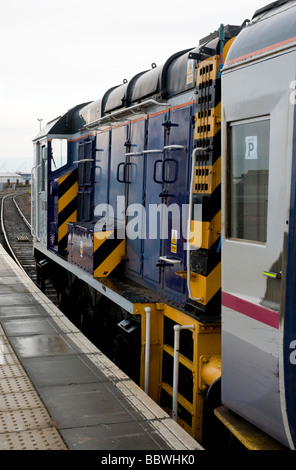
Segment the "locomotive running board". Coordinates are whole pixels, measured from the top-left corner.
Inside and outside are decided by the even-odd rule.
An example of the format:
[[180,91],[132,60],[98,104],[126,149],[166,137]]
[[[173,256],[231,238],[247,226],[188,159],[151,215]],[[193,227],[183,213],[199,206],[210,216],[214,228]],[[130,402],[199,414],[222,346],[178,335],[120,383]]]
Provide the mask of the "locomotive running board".
[[222,406],[215,409],[214,412],[215,415],[244,446],[249,450],[289,450],[285,446],[280,443],[269,436],[265,433],[242,418],[224,406]]
[[106,297],[117,304],[122,306],[127,311],[132,314],[134,310],[134,306],[133,302],[125,298],[120,294],[111,288],[109,287],[107,277],[105,283],[101,282],[96,279],[91,275],[87,273],[80,268],[70,263],[62,258],[56,254],[50,251],[41,244],[37,242],[33,242],[33,248],[42,253],[48,258],[52,260],[62,267],[69,271],[80,279],[85,282]]

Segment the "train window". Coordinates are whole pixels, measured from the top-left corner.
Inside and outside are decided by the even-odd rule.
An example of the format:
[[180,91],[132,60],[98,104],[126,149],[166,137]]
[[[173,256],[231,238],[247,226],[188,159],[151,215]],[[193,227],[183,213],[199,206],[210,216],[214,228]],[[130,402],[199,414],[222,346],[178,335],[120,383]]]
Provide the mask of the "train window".
[[56,138],[51,140],[51,171],[54,171],[60,168],[65,165],[66,165],[68,158],[68,144],[67,139],[60,139]]
[[241,121],[230,124],[229,131],[229,150],[229,216],[228,237],[260,242],[266,242],[267,238],[267,216],[268,194],[269,156],[269,146],[270,122],[267,117],[258,119]]

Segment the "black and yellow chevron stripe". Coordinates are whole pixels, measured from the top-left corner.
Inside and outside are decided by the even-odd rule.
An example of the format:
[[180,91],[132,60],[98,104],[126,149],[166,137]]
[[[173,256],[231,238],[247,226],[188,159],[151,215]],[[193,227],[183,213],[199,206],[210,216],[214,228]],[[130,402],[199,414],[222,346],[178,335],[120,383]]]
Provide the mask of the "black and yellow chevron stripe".
[[103,232],[94,232],[94,278],[106,277],[119,265],[123,258],[125,254],[125,239],[117,239],[117,230],[111,230]]
[[68,228],[67,223],[77,221],[77,197],[78,189],[77,176],[78,178],[77,168],[58,179],[58,247],[59,251],[63,251],[67,249],[68,245]]
[[220,234],[221,230],[221,102],[220,81],[218,77],[219,67],[219,56],[214,56],[197,64],[197,95],[195,119],[194,146],[211,148],[209,152],[201,152],[197,159],[195,168],[193,192],[193,204],[202,204],[202,215],[200,220],[194,220],[194,213],[191,223],[191,231],[193,238],[192,248],[197,248],[190,252],[190,284],[192,297],[200,299],[197,303],[198,307],[205,316],[220,316],[221,276]]

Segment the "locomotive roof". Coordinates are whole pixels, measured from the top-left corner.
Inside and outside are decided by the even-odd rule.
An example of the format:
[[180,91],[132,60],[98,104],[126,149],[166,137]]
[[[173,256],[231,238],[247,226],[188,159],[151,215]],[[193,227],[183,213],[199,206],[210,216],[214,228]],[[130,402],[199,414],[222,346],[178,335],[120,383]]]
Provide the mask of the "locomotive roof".
[[[137,103],[139,103],[148,97],[154,96],[155,98],[162,99],[166,98],[168,83],[170,90],[170,94],[175,94],[191,88],[195,85],[190,83],[190,86],[186,86],[186,80],[182,80],[185,82],[185,86],[179,86],[177,89],[173,90],[169,83],[171,74],[170,73],[170,65],[174,62],[181,60],[183,56],[187,62],[188,52],[192,49],[187,49],[187,50],[179,52],[170,57],[163,65],[158,66],[152,64],[151,69],[141,72],[134,76],[129,82],[125,81],[122,85],[109,89],[104,95],[102,101],[102,114],[110,113],[123,107],[127,107]],[[181,71],[184,75],[184,70]]]
[[[201,40],[199,46],[194,48],[183,50],[176,53],[169,57],[165,63],[159,66],[152,64],[151,69],[143,71],[135,75],[130,81],[124,80],[123,84],[108,89],[102,97],[95,101],[78,105],[71,109],[64,115],[50,122],[41,131],[34,140],[37,140],[48,134],[72,134],[78,131],[85,126],[96,123],[103,117],[107,117],[118,110],[123,110],[129,107],[139,104],[148,99],[154,99],[164,101],[171,97],[195,88],[196,80],[196,63],[212,55],[220,53],[219,46],[220,42],[219,35],[219,29]],[[225,39],[228,39],[237,33],[239,27],[228,25],[224,27]],[[188,60],[192,61],[193,80],[187,80],[188,68]]]
[[238,36],[231,47],[227,57],[226,66],[234,65],[246,60],[269,52],[289,44],[295,42],[296,20],[296,1],[283,0],[279,0],[268,5],[255,12],[251,22],[248,23]]
[[71,134],[77,131],[77,129],[81,128],[85,122],[82,116],[80,115],[79,110],[86,107],[90,103],[83,103],[72,108],[65,114],[54,119],[46,124],[37,135],[33,141],[37,141],[42,138],[50,134]]
[[[125,81],[123,84],[113,87],[106,91],[102,98],[94,102],[80,111],[80,115],[85,119],[85,126],[93,122],[118,110],[139,104],[149,98],[160,100],[165,100],[182,92],[195,88],[196,79],[195,75],[190,83],[186,81],[187,74],[188,60],[192,60],[196,63],[196,55],[200,55],[204,58],[216,53],[219,41],[217,32],[207,39],[206,44],[202,44],[197,47],[180,51],[174,54],[163,64],[159,66],[152,64],[151,69],[143,71],[134,76],[129,82]],[[193,74],[196,74],[196,67],[193,65]],[[204,52],[205,47],[207,52]],[[228,26],[226,30],[228,33]]]

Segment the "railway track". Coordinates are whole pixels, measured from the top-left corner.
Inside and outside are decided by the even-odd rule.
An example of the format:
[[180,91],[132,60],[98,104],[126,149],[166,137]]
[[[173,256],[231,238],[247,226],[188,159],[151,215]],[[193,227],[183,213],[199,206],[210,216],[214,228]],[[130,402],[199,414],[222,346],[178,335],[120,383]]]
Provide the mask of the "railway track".
[[[21,269],[37,284],[37,280],[36,261],[34,257],[30,218],[30,192],[27,190],[17,190],[19,191],[0,193],[1,205],[1,220],[2,242],[6,249]],[[44,293],[57,305],[57,293],[53,286],[47,282],[44,287]]]
[[16,192],[3,196],[1,203],[1,227],[6,247],[9,252],[19,266],[29,275],[32,280],[36,281],[36,267],[32,247],[31,225],[29,220],[25,216],[18,205],[17,200],[20,196],[24,197],[28,197],[28,193],[21,192],[21,195]]

